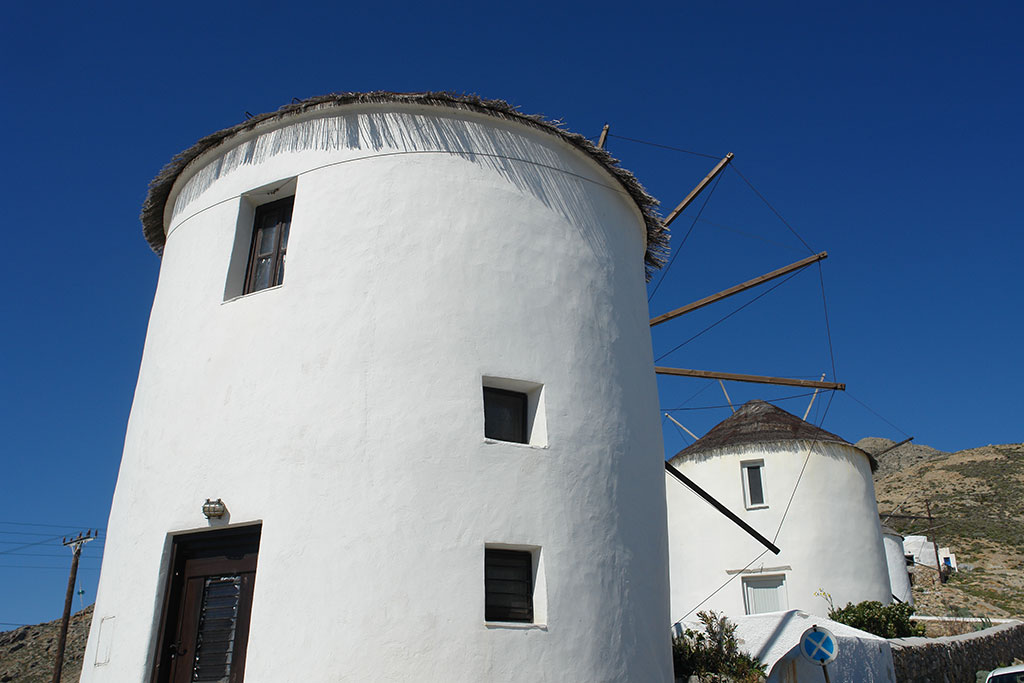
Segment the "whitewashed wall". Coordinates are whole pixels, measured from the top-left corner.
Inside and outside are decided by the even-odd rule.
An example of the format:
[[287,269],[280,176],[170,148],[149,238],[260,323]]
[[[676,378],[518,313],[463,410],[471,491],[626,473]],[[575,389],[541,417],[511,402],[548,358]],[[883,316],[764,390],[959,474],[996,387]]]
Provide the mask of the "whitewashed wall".
[[[169,534],[208,527],[199,507],[207,497],[225,499],[232,524],[263,521],[245,679],[249,683],[293,681],[668,681],[670,672],[666,518],[656,394],[644,288],[645,233],[641,215],[621,186],[591,159],[550,134],[483,115],[432,107],[357,105],[267,124],[194,162],[178,182],[169,203],[167,240],[109,525],[95,618],[81,681],[144,681],[152,665]],[[284,285],[224,302],[237,222],[251,231],[251,190],[276,186],[297,178]],[[483,555],[485,542],[541,546],[545,569],[546,623],[530,627],[484,624]],[[547,447],[484,442],[481,389],[483,375],[544,383]],[[106,664],[96,630],[103,619],[114,625]]]
[[[682,618],[687,612],[711,609],[731,615],[744,615],[742,577],[758,575],[785,575],[786,609],[797,609],[823,616],[829,611],[826,601],[813,595],[820,589],[830,592],[837,607],[866,600],[891,601],[889,580],[869,460],[852,446],[817,442],[775,544],[782,550],[778,556],[768,552],[753,561],[766,548],[676,480],[666,474],[673,621]],[[774,538],[811,443],[796,441],[716,451],[671,461],[679,469],[770,540]],[[745,509],[741,465],[742,461],[764,460],[763,476],[767,507],[749,510]],[[732,581],[704,602],[731,577]]]
[[897,533],[883,529],[883,540],[892,594],[901,601],[913,605],[913,595],[904,552],[903,537]]

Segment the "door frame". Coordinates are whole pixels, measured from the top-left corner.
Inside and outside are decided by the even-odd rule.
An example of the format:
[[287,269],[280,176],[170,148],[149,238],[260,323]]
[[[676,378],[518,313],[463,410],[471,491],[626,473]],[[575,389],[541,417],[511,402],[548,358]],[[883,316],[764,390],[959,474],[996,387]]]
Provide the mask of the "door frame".
[[[255,579],[262,524],[258,522],[170,535],[170,559],[166,578],[150,679],[150,683],[169,683],[172,669],[172,659],[169,655],[170,646],[175,639],[182,614],[185,589],[185,571],[188,564],[189,573],[208,570],[215,571],[227,561],[236,564],[235,571],[240,571],[239,564]],[[243,669],[248,637],[251,608],[252,587],[250,582],[248,593],[248,609],[240,610],[235,634],[242,636],[238,652]]]

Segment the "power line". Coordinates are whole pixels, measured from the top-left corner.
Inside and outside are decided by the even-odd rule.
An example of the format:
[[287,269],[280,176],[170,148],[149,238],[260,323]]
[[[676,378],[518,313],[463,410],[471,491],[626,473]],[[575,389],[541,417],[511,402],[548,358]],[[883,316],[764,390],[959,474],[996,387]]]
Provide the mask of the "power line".
[[[53,524],[33,523],[13,521],[6,521],[0,520],[0,524],[3,524],[19,526],[29,526],[40,527],[59,528],[64,529],[71,528],[75,529],[80,528],[80,525],[72,524],[62,524],[64,525]],[[88,528],[94,528],[100,531],[105,531],[105,527],[91,526]]]
[[0,550],[0,555],[14,553],[19,550],[54,541],[63,538],[59,535],[53,537],[31,543],[25,544],[12,549]]
[[[66,554],[38,553],[19,553],[21,552],[12,554],[11,558],[32,557],[40,557],[63,558],[68,556]],[[93,559],[100,560],[102,557],[93,557],[83,557],[83,559]]]
[[51,535],[48,533],[34,532],[14,531],[0,530],[0,534],[13,535],[23,536],[46,537]]
[[[63,571],[68,571],[68,564],[62,564],[58,565],[56,564],[0,564],[0,569],[60,569]],[[84,567],[80,566],[78,571],[99,571],[99,567]]]
[[609,132],[608,137],[624,140],[636,143],[669,150],[688,154],[696,156],[714,159],[718,159],[723,155],[712,155],[667,145],[647,141],[614,134]]
[[805,266],[772,286],[757,296],[742,305],[712,324],[657,358],[654,361],[658,362],[704,334],[753,303],[757,301],[784,284],[804,270]]

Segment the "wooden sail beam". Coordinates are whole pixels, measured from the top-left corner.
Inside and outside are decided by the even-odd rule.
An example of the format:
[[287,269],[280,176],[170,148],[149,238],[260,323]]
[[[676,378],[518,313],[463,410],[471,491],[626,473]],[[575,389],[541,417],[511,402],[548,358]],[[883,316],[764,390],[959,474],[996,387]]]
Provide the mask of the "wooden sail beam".
[[729,152],[712,170],[666,218],[663,222],[663,226],[667,227],[689,206],[711,181],[715,179],[732,159],[734,155]]
[[844,391],[846,387],[845,383],[839,383],[787,378],[708,371],[689,369],[662,367],[655,367],[656,374],[691,377],[725,380],[776,385],[838,390]]
[[884,449],[874,454],[870,454],[876,459],[880,456],[885,454],[913,440],[915,437],[912,436]]
[[610,129],[610,124],[605,124],[599,138],[597,145],[597,149],[603,149]]
[[666,460],[665,465],[666,471],[706,501],[772,552],[778,556],[780,549],[716,499],[683,474]]
[[650,326],[654,326],[711,304],[805,267],[813,263],[823,260],[828,257],[828,253],[824,251],[747,281],[679,308],[653,318],[649,322]]

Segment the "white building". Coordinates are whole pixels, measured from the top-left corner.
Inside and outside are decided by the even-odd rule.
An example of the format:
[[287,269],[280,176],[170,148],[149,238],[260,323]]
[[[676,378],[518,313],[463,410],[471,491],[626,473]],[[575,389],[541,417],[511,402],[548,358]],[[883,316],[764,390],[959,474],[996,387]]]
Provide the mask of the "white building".
[[274,683],[289,681],[669,681],[671,673],[663,462],[645,291],[645,268],[657,264],[666,241],[651,198],[608,155],[581,138],[495,102],[437,94],[377,94],[318,97],[211,135],[177,157],[153,182],[143,213],[144,233],[163,259],[113,504],[95,614],[81,681],[90,682],[217,680]]
[[750,401],[669,462],[782,549],[776,556],[672,477],[666,474],[673,621],[706,609],[737,615],[797,609],[826,616],[828,603],[814,593],[820,590],[830,593],[836,607],[867,600],[891,603],[891,593],[872,477],[873,460],[865,451],[764,401]]
[[[917,564],[935,568],[936,564],[936,556],[935,543],[931,541],[924,535],[908,535],[903,539],[904,551],[907,557]],[[938,547],[939,561],[946,567],[953,571],[957,570],[956,555],[947,547]]]

